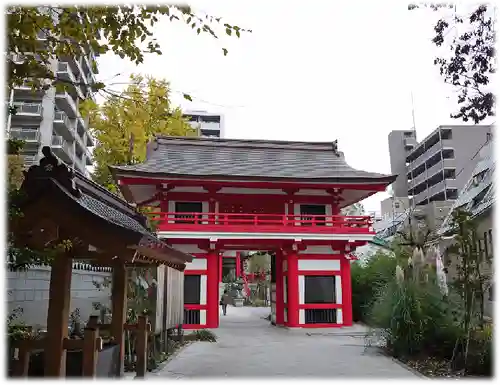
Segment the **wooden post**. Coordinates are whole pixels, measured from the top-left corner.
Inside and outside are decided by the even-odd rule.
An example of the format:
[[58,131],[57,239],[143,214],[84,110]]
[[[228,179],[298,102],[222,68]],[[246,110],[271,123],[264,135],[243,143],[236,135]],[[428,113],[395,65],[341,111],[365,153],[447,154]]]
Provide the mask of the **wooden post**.
[[49,306],[48,304],[46,347],[44,355],[45,359],[45,377],[65,377],[66,373],[66,351],[63,346],[64,339],[68,337],[68,325],[70,310],[72,262],[72,258],[67,255],[58,255],[52,264],[49,293]]
[[182,324],[179,324],[177,328],[177,342],[182,343],[180,344],[184,343],[184,334],[182,326]]
[[124,324],[126,323],[127,309],[128,308],[127,303],[127,271],[125,265],[119,262],[113,267],[112,284],[112,310],[111,331],[111,335],[119,346],[119,357],[120,363],[118,372],[116,374],[117,377],[122,377],[124,370],[125,336],[124,335]]
[[83,347],[83,353],[82,376],[85,377],[95,377],[96,375],[97,362],[98,356],[98,352],[102,347],[98,345],[98,337],[99,337],[97,329],[89,328],[85,328],[84,334]]
[[30,358],[30,350],[25,342],[26,341],[22,341],[18,349],[18,360],[14,368],[14,373],[13,373],[15,377],[28,377]]
[[139,316],[138,321],[136,335],[136,355],[137,359],[136,364],[136,376],[140,378],[144,378],[146,374],[147,368],[148,348],[147,350],[148,332],[148,320],[147,316]]

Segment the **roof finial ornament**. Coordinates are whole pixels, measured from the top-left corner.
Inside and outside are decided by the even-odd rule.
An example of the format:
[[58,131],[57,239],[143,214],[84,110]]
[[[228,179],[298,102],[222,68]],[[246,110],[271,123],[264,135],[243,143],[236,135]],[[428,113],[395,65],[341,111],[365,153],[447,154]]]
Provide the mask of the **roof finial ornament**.
[[40,160],[39,165],[34,165],[24,172],[25,178],[23,185],[25,188],[29,188],[36,180],[53,178],[59,183],[66,188],[69,192],[78,197],[80,196],[80,192],[74,180],[74,173],[68,166],[61,162],[59,160],[52,152],[50,146],[44,146],[41,153],[45,156]]
[[338,140],[334,140],[336,141],[333,141],[332,145],[332,149],[335,155],[339,156],[340,158],[340,154],[338,150]]

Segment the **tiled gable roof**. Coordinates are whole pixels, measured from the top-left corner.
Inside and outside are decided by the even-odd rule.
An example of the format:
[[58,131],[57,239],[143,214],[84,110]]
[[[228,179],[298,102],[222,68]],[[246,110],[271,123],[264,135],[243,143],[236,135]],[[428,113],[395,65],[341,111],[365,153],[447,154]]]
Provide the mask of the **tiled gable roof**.
[[177,176],[264,178],[318,180],[325,180],[335,182],[346,182],[361,183],[365,182],[382,183],[392,183],[396,177],[381,174],[362,171],[354,169],[347,164],[341,152],[335,153],[332,143],[318,142],[296,142],[205,138],[195,138],[159,136],[155,142],[150,143],[146,162],[134,165],[118,166],[109,166],[116,173],[155,174]]

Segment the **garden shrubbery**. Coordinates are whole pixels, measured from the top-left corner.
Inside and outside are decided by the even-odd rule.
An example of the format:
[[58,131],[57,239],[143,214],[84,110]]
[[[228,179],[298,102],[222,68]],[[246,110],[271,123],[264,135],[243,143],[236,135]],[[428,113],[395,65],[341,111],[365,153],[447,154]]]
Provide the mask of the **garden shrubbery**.
[[386,341],[386,350],[392,355],[404,361],[412,361],[417,360],[420,365],[425,362],[427,368],[419,367],[419,370],[430,372],[428,365],[443,366],[462,375],[489,376],[492,372],[492,326],[484,327],[477,317],[466,316],[463,296],[459,290],[455,290],[452,285],[446,291],[439,284],[434,266],[425,261],[422,251],[417,249],[414,255],[403,264],[401,255],[391,256],[380,253],[373,256],[366,264],[354,263],[352,268],[353,318],[357,321],[361,321],[376,329],[382,330]]
[[397,262],[395,258],[385,253],[380,252],[375,254],[372,258],[364,264],[354,263],[351,268],[352,284],[352,293],[353,321],[367,323],[369,313],[378,294],[393,278]]

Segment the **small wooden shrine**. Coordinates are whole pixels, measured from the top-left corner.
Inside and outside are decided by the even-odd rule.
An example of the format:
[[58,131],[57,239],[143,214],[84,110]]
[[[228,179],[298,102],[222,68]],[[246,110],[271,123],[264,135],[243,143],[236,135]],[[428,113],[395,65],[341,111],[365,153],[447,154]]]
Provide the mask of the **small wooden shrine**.
[[[184,270],[187,262],[192,262],[192,255],[177,250],[160,240],[148,229],[147,220],[125,201],[78,173],[72,171],[52,154],[48,146],[42,149],[44,156],[39,165],[32,166],[25,173],[25,179],[20,189],[20,198],[14,203],[24,214],[9,224],[14,235],[13,244],[18,247],[28,247],[34,250],[44,250],[55,245],[65,245],[55,257],[52,263],[46,337],[42,340],[24,341],[19,345],[18,366],[15,373],[19,376],[27,376],[31,350],[43,348],[44,352],[45,377],[64,377],[66,373],[66,350],[83,349],[82,376],[95,376],[102,341],[99,335],[99,329],[107,329],[119,351],[116,358],[118,370],[111,375],[120,376],[123,371],[124,341],[124,329],[137,331],[137,374],[143,377],[146,369],[147,334],[150,327],[146,317],[140,317],[137,325],[127,325],[127,267],[135,265],[162,264],[180,271]],[[94,265],[112,267],[112,320],[110,324],[100,325],[91,317],[82,340],[72,340],[68,338],[68,323],[70,312],[72,263],[76,260],[81,260]]]

